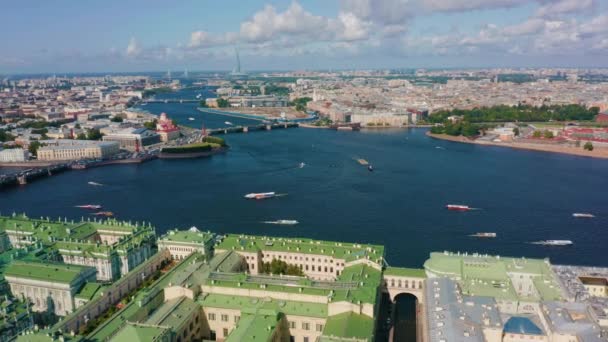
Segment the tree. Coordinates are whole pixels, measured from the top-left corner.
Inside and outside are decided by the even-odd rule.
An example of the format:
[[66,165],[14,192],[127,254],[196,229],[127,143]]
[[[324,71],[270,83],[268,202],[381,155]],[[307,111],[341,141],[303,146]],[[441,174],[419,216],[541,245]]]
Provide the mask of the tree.
[[144,125],[145,128],[150,130],[154,130],[156,129],[157,119],[153,119],[155,120],[149,122],[145,122]]
[[593,151],[594,147],[592,143],[589,141],[585,143],[583,148],[586,150],[591,151]]
[[533,133],[533,137],[536,138],[540,138],[542,135],[543,134],[539,131],[534,131]]
[[87,139],[90,140],[100,140],[102,137],[100,130],[95,128],[96,129],[91,129],[87,130]]
[[40,147],[43,146],[39,141],[31,141],[28,147],[29,152],[33,155],[37,155],[37,152]]
[[201,100],[199,103],[199,107],[204,108],[208,108],[208,106],[206,100]]
[[81,140],[85,140],[87,139],[87,135],[83,132],[81,132],[77,135],[76,139]]
[[12,141],[16,138],[13,135],[5,131],[0,129],[0,142]]
[[111,121],[114,122],[120,123],[124,121],[125,120],[121,117],[119,116],[115,116],[111,118]]
[[544,138],[549,139],[555,138],[554,137],[554,135],[552,131],[546,130],[545,130],[543,134]]
[[230,105],[228,100],[223,98],[218,98],[217,101],[217,106],[220,108],[226,108]]
[[514,136],[518,136],[520,135],[520,131],[518,127],[514,127],[516,128],[513,128],[513,132]]
[[303,276],[304,274],[301,268],[295,265],[288,264],[284,261],[278,259],[274,259],[269,263],[262,263],[262,273],[271,274],[278,274],[299,276]]

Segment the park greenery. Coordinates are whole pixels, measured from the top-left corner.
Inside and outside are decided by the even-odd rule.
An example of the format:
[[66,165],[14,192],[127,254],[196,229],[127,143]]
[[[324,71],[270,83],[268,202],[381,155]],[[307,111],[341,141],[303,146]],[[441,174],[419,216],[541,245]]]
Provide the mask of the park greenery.
[[214,144],[224,147],[227,146],[224,139],[219,137],[210,136],[206,136],[203,138],[203,142]]
[[155,119],[152,121],[144,122],[144,126],[145,128],[150,130],[154,130],[156,129],[157,119]]
[[273,84],[268,84],[270,85],[265,85],[264,90],[264,91],[266,95],[287,96],[289,95],[289,88],[280,86],[277,86]]
[[306,110],[307,103],[310,101],[312,101],[312,98],[308,97],[303,97],[301,98],[297,98],[292,101],[292,105],[296,107],[294,108],[298,111],[300,111],[305,112]]
[[228,100],[223,98],[219,98],[216,100],[218,108],[226,108],[230,106],[230,104]]
[[4,130],[0,129],[0,142],[12,141],[16,138],[11,134],[9,133]]
[[284,261],[276,259],[274,259],[268,263],[262,263],[261,272],[265,274],[273,274],[277,275],[281,274],[286,275],[300,276],[304,276],[302,269],[298,266],[289,264]]
[[144,90],[142,94],[143,98],[145,98],[153,96],[160,93],[170,93],[174,91],[171,88],[167,87],[162,87],[160,88],[148,89]]
[[44,145],[38,141],[31,141],[28,147],[28,151],[33,155],[36,156],[37,154],[38,149]]
[[584,149],[589,151],[593,151],[594,147],[592,143],[589,141],[585,143],[583,147]]
[[111,121],[113,122],[120,123],[121,123],[125,120],[121,117],[119,116],[115,116],[111,118]]
[[324,126],[329,126],[333,124],[333,122],[329,117],[323,116],[325,117],[322,117],[318,120],[314,122],[314,125],[317,126],[321,127]]
[[580,120],[585,121],[593,120],[600,110],[594,107],[588,109],[583,106],[574,104],[569,105],[556,105],[536,107],[525,105],[512,106],[501,105],[490,107],[476,108],[468,110],[456,109],[450,111],[444,110],[433,113],[429,118],[430,123],[443,123],[451,116],[462,116],[462,121],[472,123],[495,122],[538,122]]
[[453,123],[447,120],[443,125],[439,125],[431,127],[431,133],[436,134],[445,134],[453,136],[457,136],[474,137],[479,135],[482,130],[489,128],[487,125],[474,124],[467,122],[461,121]]
[[207,104],[206,100],[201,100],[199,103],[199,107],[202,108],[208,108],[208,104]]

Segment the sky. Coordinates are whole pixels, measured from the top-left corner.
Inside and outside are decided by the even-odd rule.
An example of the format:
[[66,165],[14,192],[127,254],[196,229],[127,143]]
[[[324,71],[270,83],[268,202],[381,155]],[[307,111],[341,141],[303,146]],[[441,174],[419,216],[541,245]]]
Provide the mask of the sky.
[[239,50],[244,71],[279,70],[514,67],[608,67],[608,0],[301,0],[297,1],[213,0],[90,0],[84,1],[62,0],[7,0],[0,3],[0,21],[4,27],[0,36],[0,73],[132,72],[151,71],[228,71],[235,67],[235,49]]

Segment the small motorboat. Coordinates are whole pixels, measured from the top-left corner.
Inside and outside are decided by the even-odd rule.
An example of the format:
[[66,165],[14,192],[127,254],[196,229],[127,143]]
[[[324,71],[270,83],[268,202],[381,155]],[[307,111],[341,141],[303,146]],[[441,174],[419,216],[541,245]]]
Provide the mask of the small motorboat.
[[494,238],[498,235],[494,232],[479,232],[474,234],[468,235],[472,237],[483,238]]
[[299,165],[299,167],[300,169],[305,167],[306,164],[303,162],[302,161]]
[[109,211],[99,211],[101,212],[92,213],[92,215],[97,216],[111,217],[114,216],[114,213]]
[[540,241],[532,242],[532,244],[544,245],[549,246],[566,246],[571,245],[574,243],[570,240],[544,240]]
[[88,184],[94,186],[103,186],[103,184],[97,182],[91,181],[89,181]]
[[266,192],[264,193],[250,193],[245,195],[244,197],[247,199],[254,199],[258,200],[272,198],[276,196],[276,193],[274,192]]
[[448,210],[455,211],[469,211],[475,209],[470,207],[467,205],[453,204],[449,204],[445,206]]
[[188,119],[189,121],[193,121],[196,119],[192,117],[189,117]]
[[98,210],[102,208],[102,206],[101,205],[91,204],[88,204],[84,205],[77,205],[74,207],[83,209]]
[[225,124],[228,125],[232,126],[234,124],[228,121],[225,121]]
[[594,218],[595,216],[593,214],[587,213],[573,213],[572,216],[576,218]]
[[284,225],[295,225],[299,223],[297,220],[290,220],[280,219],[282,220],[270,221],[265,221],[263,222],[269,224]]
[[373,172],[374,170],[373,166],[371,164],[367,166],[368,170],[368,171]]

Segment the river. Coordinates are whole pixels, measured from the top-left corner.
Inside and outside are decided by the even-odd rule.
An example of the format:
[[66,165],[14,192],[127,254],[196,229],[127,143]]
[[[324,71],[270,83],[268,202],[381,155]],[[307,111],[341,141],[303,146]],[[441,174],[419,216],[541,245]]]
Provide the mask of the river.
[[[158,160],[140,165],[111,166],[83,171],[67,172],[0,193],[0,210],[3,214],[25,212],[32,216],[66,216],[77,220],[89,213],[73,207],[79,204],[101,204],[120,219],[152,222],[160,234],[170,228],[195,226],[213,231],[282,236],[299,236],[321,239],[385,244],[387,261],[392,265],[421,267],[430,252],[448,250],[532,257],[549,257],[556,263],[608,265],[604,249],[608,242],[608,194],[605,190],[608,161],[581,157],[481,146],[434,140],[425,136],[425,129],[394,129],[353,132],[297,128],[227,135],[230,152],[207,159],[185,160]],[[164,111],[184,125],[218,127],[227,121],[245,125],[249,120],[197,113],[194,104],[148,104],[146,109],[156,113]],[[245,193],[266,191],[285,192],[287,196],[261,201],[250,201],[243,198]],[[568,247],[544,247],[528,243],[545,239],[571,239],[575,245]],[[465,213],[451,212],[445,209],[447,203],[465,204],[481,209]],[[293,219],[301,222],[295,226],[267,225],[262,220]],[[497,232],[497,238],[488,240],[470,238],[469,234],[482,231]],[[592,212],[598,217],[592,219],[575,219],[570,215],[575,212]],[[365,158],[375,167],[373,172],[355,162],[355,158]],[[88,181],[103,183],[102,187],[87,186]]]

